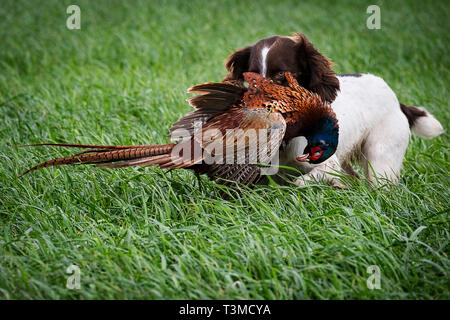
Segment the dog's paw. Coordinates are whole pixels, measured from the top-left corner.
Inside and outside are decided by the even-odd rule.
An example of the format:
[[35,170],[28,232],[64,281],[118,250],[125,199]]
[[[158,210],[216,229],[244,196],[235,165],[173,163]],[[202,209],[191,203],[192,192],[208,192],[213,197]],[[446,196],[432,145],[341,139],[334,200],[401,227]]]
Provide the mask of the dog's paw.
[[307,187],[307,185],[308,181],[304,179],[300,179],[302,178],[298,179],[295,182],[295,183],[297,186],[302,188]]
[[[333,188],[338,189],[343,189],[341,190],[347,189],[347,186],[336,180],[332,180],[330,183],[330,181],[328,182]],[[299,187],[303,188],[308,186],[308,182],[312,181],[311,180],[303,178],[300,178],[295,181],[295,184]],[[327,182],[321,181],[325,183]]]
[[347,189],[347,186],[346,186],[340,182],[338,181],[332,181],[334,182],[330,185],[334,188],[337,189],[343,189],[341,190]]
[[295,182],[295,184],[299,187],[304,187],[305,185],[304,181],[301,179],[297,179]]

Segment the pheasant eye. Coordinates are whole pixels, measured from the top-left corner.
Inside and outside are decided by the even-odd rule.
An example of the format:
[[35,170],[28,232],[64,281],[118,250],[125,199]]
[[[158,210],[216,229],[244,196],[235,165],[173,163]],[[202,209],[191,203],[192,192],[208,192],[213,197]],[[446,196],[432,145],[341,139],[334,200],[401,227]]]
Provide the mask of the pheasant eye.
[[313,161],[318,160],[322,155],[323,151],[320,147],[316,146],[317,147],[312,147],[310,150],[310,154],[308,158]]

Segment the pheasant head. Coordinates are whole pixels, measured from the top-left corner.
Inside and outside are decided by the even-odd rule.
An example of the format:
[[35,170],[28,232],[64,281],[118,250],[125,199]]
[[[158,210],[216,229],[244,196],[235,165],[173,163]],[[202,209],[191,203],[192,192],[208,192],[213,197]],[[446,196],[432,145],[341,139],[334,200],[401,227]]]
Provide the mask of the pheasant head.
[[308,142],[303,155],[298,156],[297,160],[302,162],[306,161],[315,164],[320,163],[326,160],[335,153],[338,143],[339,132],[338,123],[335,114],[330,106],[323,103],[322,99],[317,95],[300,86],[290,72],[284,73],[289,86],[276,85],[271,79],[263,77],[256,73],[248,72],[244,74],[244,79],[248,84],[248,90],[245,94],[243,99],[248,108],[265,108],[272,111],[281,113],[285,119],[287,127],[284,141],[300,136],[305,136]]

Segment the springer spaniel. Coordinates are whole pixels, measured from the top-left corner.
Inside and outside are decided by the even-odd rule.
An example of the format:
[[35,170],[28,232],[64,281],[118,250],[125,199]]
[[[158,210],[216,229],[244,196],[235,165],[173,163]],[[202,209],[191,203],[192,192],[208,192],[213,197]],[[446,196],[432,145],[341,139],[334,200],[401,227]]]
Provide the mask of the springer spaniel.
[[347,74],[335,75],[331,68],[331,62],[316,50],[303,34],[297,33],[292,37],[275,36],[263,39],[254,44],[234,52],[226,61],[226,67],[229,73],[225,80],[242,80],[242,74],[247,71],[254,72],[270,78],[278,84],[285,84],[284,71],[292,72],[302,86],[320,95],[323,101],[330,103],[338,118],[340,131],[338,147],[334,155],[322,163],[315,165],[296,159],[305,152],[306,141],[304,137],[293,138],[280,154],[280,164],[297,168],[305,174],[295,182],[300,186],[309,180],[324,180],[336,187],[344,187],[337,177],[335,172],[342,172],[359,177],[350,164],[356,160],[364,167],[367,178],[377,184],[380,178],[384,178],[394,183],[398,181],[403,158],[409,141],[410,131],[424,138],[431,138],[441,134],[444,130],[441,123],[422,107],[408,107],[400,103],[395,94],[382,78],[369,74]]

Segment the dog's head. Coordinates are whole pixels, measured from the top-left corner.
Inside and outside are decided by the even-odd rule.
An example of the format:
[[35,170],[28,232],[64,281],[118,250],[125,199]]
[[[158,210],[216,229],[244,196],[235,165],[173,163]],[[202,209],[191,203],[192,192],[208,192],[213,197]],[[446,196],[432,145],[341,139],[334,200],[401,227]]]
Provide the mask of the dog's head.
[[334,72],[331,68],[331,63],[328,58],[319,53],[303,34],[297,33],[292,37],[288,37],[276,36],[263,39],[252,45],[236,51],[227,58],[226,67],[230,73],[225,79],[243,80],[243,73],[248,71],[258,73],[264,76],[272,79],[279,84],[286,85],[286,80],[284,77],[284,72],[289,72],[293,74],[301,85],[315,93],[319,94],[324,101],[331,103],[335,98],[339,89],[339,82]]

